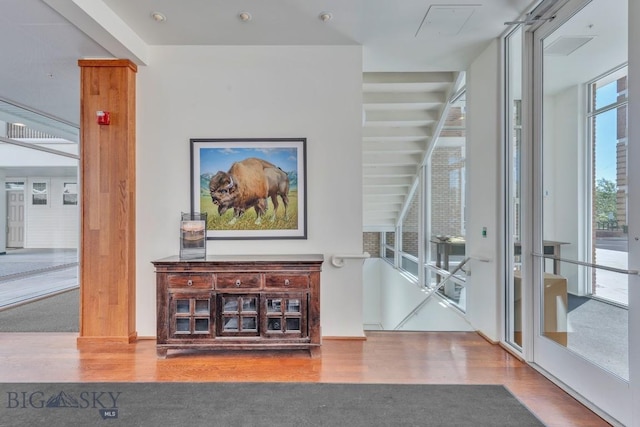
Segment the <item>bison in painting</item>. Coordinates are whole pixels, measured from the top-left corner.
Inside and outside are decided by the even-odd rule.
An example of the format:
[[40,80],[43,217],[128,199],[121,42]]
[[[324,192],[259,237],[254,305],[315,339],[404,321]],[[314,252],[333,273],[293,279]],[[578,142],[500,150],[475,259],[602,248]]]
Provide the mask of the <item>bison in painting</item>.
[[256,224],[260,224],[262,218],[267,210],[267,201],[270,197],[275,208],[272,220],[274,220],[279,206],[278,195],[283,201],[285,219],[287,215],[289,184],[288,174],[273,164],[260,158],[249,158],[233,163],[227,172],[219,171],[210,179],[209,188],[212,201],[218,208],[218,212],[221,216],[229,209],[233,209],[234,215],[229,223],[234,223],[249,209],[253,207],[256,213]]

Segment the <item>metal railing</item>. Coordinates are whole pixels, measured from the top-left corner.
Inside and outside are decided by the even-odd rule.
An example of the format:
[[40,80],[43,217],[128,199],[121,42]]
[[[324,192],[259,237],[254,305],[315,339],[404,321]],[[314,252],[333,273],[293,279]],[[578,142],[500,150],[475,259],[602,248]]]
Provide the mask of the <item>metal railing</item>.
[[425,299],[420,302],[415,308],[410,311],[407,315],[393,330],[398,330],[405,325],[407,321],[423,308],[431,297],[440,289],[451,279],[452,279],[457,272],[461,270],[466,263],[471,260],[471,257],[467,257],[453,270],[441,281],[434,287],[429,289],[429,291],[426,295]]
[[533,256],[540,258],[550,259],[556,261],[564,262],[577,265],[599,269],[605,270],[618,273],[630,275],[636,275],[640,274],[639,270],[633,270],[623,269],[601,265],[587,262],[574,260],[564,259],[556,256],[548,255],[532,252]]

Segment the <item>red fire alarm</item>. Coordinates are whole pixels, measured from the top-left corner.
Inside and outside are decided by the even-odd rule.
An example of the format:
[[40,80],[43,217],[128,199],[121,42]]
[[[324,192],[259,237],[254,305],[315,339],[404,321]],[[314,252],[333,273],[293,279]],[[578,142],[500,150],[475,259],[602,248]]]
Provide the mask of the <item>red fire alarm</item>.
[[110,113],[107,111],[97,111],[97,123],[100,125],[109,125],[110,123]]

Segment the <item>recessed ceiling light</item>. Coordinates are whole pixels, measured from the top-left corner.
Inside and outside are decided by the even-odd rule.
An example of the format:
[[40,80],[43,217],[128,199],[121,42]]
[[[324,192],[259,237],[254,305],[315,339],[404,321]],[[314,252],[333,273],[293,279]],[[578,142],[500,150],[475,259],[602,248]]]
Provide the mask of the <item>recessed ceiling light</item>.
[[322,12],[319,16],[320,20],[324,21],[322,22],[327,22],[331,20],[333,16],[332,15],[330,12]]
[[238,15],[239,19],[244,22],[250,21],[252,18],[251,14],[247,12],[240,12]]
[[166,16],[163,14],[159,12],[152,12],[151,15],[152,19],[153,19],[157,22],[165,22],[166,20]]

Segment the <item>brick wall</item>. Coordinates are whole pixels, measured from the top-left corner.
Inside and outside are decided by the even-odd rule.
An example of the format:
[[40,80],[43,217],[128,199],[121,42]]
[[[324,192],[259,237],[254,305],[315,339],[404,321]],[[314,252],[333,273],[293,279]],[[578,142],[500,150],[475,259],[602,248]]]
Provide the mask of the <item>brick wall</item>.
[[[620,227],[628,224],[627,217],[627,124],[627,105],[617,108],[617,132],[616,159],[616,182],[618,189],[616,197],[616,218]],[[624,93],[627,89],[627,78],[626,76],[617,80],[617,86],[618,98],[625,98],[628,93]]]
[[460,236],[462,232],[462,190],[464,167],[464,159],[462,155],[462,147],[436,147],[433,152],[431,158],[431,234],[438,235]]
[[379,232],[363,232],[363,251],[367,252],[373,257],[379,257],[380,251],[381,240]]

